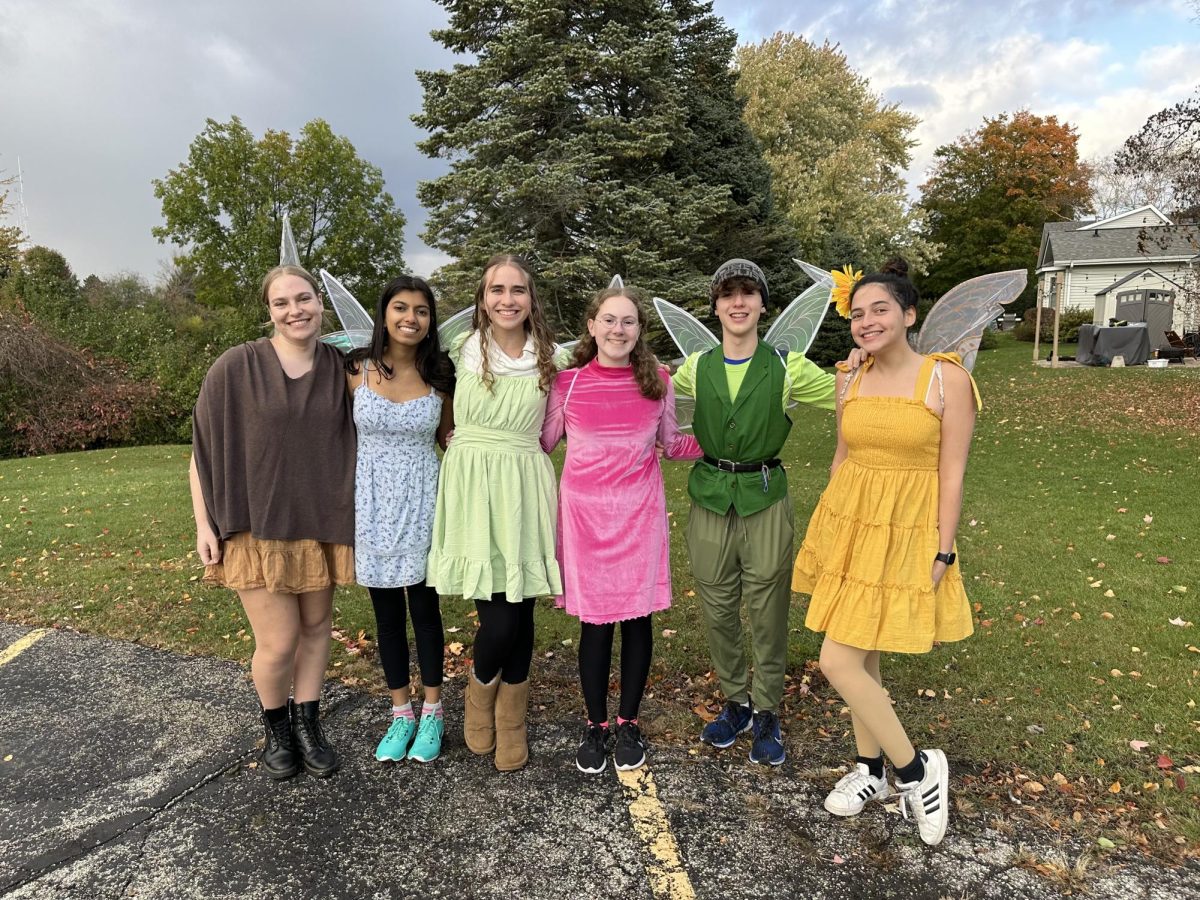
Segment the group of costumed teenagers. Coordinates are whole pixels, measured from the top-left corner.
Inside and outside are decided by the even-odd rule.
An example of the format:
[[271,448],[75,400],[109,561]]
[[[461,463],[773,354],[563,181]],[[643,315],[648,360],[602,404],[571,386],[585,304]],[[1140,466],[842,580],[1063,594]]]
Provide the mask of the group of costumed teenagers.
[[[207,581],[237,590],[255,637],[252,667],[265,737],[261,766],[273,778],[332,774],[340,763],[320,721],[319,700],[329,653],[333,588],[356,581],[369,589],[393,716],[374,753],[378,760],[430,762],[440,755],[445,732],[441,695],[444,638],[438,596],[474,599],[479,620],[462,709],[465,746],[507,772],[525,766],[535,598],[548,596],[580,622],[579,671],[587,718],[575,760],[582,773],[637,769],[647,760],[638,715],[653,656],[652,613],[670,607],[669,529],[660,460],[692,460],[686,542],[725,707],[700,731],[701,742],[727,749],[748,731],[750,761],[778,767],[786,756],[780,721],[792,589],[809,597],[805,625],[823,635],[820,668],[851,710],[856,762],[824,799],[828,812],[846,817],[897,791],[927,844],[941,842],[948,818],[948,768],[942,750],[912,746],[881,683],[880,652],[919,653],[971,634],[972,620],[953,546],[978,395],[969,374],[983,329],[1024,286],[1023,270],[975,278],[946,294],[928,315],[914,348],[907,336],[917,317],[917,294],[900,259],[876,273],[827,272],[799,263],[814,282],[758,337],[770,290],[761,268],[749,260],[729,260],[712,276],[710,310],[721,326],[719,339],[690,314],[657,298],[652,303],[685,357],[672,376],[644,341],[649,305],[618,277],[590,301],[579,341],[556,345],[527,263],[507,254],[487,261],[472,306],[439,326],[435,295],[423,278],[400,276],[383,288],[372,316],[327,272],[320,274],[345,330],[320,338],[323,306],[316,279],[299,266],[286,221],[280,266],[265,275],[262,293],[275,333],[226,351],[210,369],[196,403],[191,481],[198,550]],[[794,557],[792,504],[780,455],[791,427],[789,410],[800,402],[836,411],[838,439],[829,481]],[[856,348],[832,376],[804,357],[831,301],[849,321]],[[411,690],[406,617],[411,615],[424,697],[418,713]],[[621,632],[617,716],[609,718],[608,690],[614,635]],[[560,481],[547,454],[565,437],[566,453]],[[742,629],[743,605],[750,629],[753,681]]]

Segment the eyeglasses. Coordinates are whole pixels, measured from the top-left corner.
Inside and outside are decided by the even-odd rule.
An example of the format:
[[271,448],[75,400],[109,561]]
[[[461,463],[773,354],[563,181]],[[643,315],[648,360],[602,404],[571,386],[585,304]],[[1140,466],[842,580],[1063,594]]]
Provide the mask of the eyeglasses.
[[609,329],[614,328],[619,324],[628,329],[633,329],[639,327],[639,322],[635,317],[620,318],[610,315],[599,316],[596,321],[604,327]]

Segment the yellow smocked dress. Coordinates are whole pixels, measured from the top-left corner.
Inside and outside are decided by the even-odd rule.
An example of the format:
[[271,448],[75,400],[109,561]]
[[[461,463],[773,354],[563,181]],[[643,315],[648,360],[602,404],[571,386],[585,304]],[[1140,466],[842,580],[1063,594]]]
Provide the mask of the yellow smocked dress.
[[933,642],[962,640],[973,632],[972,617],[958,562],[949,567],[935,592],[932,583],[932,565],[939,549],[938,518],[940,419],[925,403],[937,360],[960,364],[955,354],[933,354],[922,364],[912,397],[858,397],[859,377],[852,380],[843,406],[841,426],[848,453],[818,501],[794,567],[792,590],[811,595],[805,625],[839,642],[863,649],[911,653],[929,652]]

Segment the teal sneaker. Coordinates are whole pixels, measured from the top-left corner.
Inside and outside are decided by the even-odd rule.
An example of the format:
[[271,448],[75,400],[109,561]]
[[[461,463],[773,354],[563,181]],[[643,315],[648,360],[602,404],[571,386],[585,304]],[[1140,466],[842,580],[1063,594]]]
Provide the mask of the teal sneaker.
[[407,759],[425,763],[432,762],[439,757],[444,731],[444,718],[432,713],[422,714],[415,738],[407,755]]
[[380,762],[405,760],[407,750],[417,729],[417,725],[414,718],[407,716],[396,716],[388,730],[380,742],[375,753],[375,758]]

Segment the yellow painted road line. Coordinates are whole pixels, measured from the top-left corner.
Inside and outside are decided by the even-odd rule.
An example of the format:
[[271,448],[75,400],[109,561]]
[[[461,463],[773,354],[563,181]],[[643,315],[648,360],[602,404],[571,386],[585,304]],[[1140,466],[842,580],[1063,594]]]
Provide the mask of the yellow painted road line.
[[49,633],[49,629],[34,629],[23,636],[0,653],[0,667],[5,665]]
[[682,862],[678,845],[671,831],[664,808],[658,798],[657,786],[649,770],[644,767],[633,771],[618,771],[617,774],[627,797],[634,829],[648,849],[651,858],[646,867],[654,900],[694,900],[695,893]]

